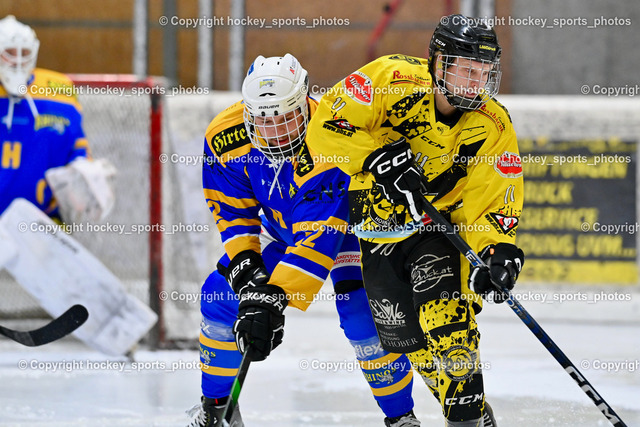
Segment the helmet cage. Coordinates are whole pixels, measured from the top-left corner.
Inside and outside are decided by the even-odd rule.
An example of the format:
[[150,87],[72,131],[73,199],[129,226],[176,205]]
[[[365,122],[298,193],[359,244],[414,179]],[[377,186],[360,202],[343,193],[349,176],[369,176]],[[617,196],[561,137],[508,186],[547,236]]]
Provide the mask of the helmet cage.
[[243,113],[245,127],[252,144],[273,162],[281,162],[298,154],[298,152],[305,138],[307,127],[309,120],[308,109],[306,99],[301,107],[297,107],[293,110],[283,114],[273,115],[269,115],[265,114],[256,116],[250,113],[246,105]]
[[[429,44],[430,62],[430,69],[434,82],[446,97],[450,105],[464,111],[471,111],[479,108],[497,94],[501,78],[501,70],[499,62],[501,50],[495,31],[486,22],[457,14],[444,17],[437,26]],[[455,72],[451,71],[451,67],[460,64],[464,64],[464,69],[454,68]],[[474,97],[467,96],[472,93],[476,93]],[[481,78],[476,77],[479,71]]]
[[440,54],[435,57],[436,62],[434,66],[435,84],[446,97],[450,105],[464,111],[472,111],[478,109],[487,102],[495,97],[498,92],[502,73],[499,60],[489,60],[472,57]]

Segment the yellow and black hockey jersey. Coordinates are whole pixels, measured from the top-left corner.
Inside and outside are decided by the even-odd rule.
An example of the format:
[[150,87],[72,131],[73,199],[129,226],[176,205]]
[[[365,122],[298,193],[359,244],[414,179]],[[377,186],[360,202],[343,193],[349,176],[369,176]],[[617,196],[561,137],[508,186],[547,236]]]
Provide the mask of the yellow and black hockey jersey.
[[[409,142],[418,164],[422,166],[429,183],[428,199],[457,226],[460,233],[476,252],[488,245],[500,242],[513,243],[523,201],[523,185],[521,161],[518,150],[516,136],[508,113],[502,105],[492,100],[477,110],[461,114],[455,123],[449,123],[436,112],[432,80],[427,60],[403,55],[391,55],[377,59],[351,74],[337,84],[323,96],[308,129],[307,140],[310,147],[324,155],[349,160],[335,164],[352,177],[350,186],[351,222],[356,225],[356,234],[369,241],[380,242],[400,241],[417,229],[403,206],[393,206],[376,191],[372,174],[362,172],[364,159],[376,149],[403,136]],[[396,231],[377,234],[380,229]]]

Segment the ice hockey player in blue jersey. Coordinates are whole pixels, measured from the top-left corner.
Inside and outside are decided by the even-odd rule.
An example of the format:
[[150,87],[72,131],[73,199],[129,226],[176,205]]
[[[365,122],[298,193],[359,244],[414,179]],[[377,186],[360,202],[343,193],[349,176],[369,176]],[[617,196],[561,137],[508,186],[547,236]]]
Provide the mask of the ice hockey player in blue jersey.
[[0,271],[5,271],[47,312],[55,318],[73,304],[83,304],[90,313],[88,321],[76,332],[76,338],[107,354],[125,354],[150,329],[157,319],[157,315],[126,292],[123,284],[94,256],[70,236],[50,237],[58,230],[56,222],[63,231],[80,229],[76,224],[99,222],[108,214],[114,202],[111,179],[116,171],[107,159],[91,159],[87,140],[81,126],[82,116],[76,93],[80,93],[67,76],[56,72],[35,68],[40,43],[31,27],[17,21],[13,15],[0,19]]
[[[405,355],[389,353],[381,348],[363,286],[357,238],[348,230],[348,176],[333,164],[308,149],[305,140],[307,124],[318,103],[308,96],[308,74],[291,54],[282,57],[257,58],[250,67],[242,87],[243,102],[234,104],[216,116],[207,129],[204,147],[203,178],[204,195],[218,227],[226,253],[202,287],[201,309],[203,317],[200,339],[202,370],[202,401],[191,412],[194,426],[221,426],[220,413],[227,400],[244,351],[255,361],[263,360],[283,341],[285,307],[307,310],[329,274],[333,282],[340,325],[351,344],[376,401],[384,413],[386,426],[420,426],[413,413],[411,365]],[[241,414],[237,410],[232,416],[242,426]]]
[[[0,215],[15,198],[25,198],[57,221],[61,219],[61,210],[69,213],[65,221],[75,218],[94,219],[104,216],[111,209],[112,197],[109,187],[103,185],[95,195],[87,191],[86,177],[102,170],[103,163],[86,161],[90,158],[89,146],[81,125],[81,111],[72,82],[63,74],[35,67],[40,43],[34,31],[28,26],[17,21],[14,16],[10,15],[0,20]],[[45,177],[46,172],[72,164],[75,168],[57,169],[56,182],[61,182],[60,188],[66,188],[57,194]],[[78,217],[74,210],[93,214]],[[107,199],[102,207],[99,202]],[[84,177],[79,180],[73,177]]]

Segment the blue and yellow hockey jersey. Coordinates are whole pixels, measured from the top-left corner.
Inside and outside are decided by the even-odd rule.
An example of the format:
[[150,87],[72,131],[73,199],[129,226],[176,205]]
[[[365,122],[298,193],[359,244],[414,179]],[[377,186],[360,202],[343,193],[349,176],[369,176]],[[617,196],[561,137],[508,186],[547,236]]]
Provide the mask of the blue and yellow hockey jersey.
[[[274,164],[259,150],[252,145],[243,123],[243,104],[238,102],[219,114],[208,127],[204,146],[203,185],[205,198],[220,232],[226,253],[231,260],[237,254],[248,249],[261,253],[259,237],[261,230],[260,209],[264,213],[270,233],[289,246],[284,257],[274,269],[269,283],[279,286],[287,293],[290,305],[305,311],[326,279],[333,266],[337,255],[344,252],[343,244],[348,222],[348,176],[332,164],[324,162],[304,145],[296,161]],[[354,255],[358,258],[353,264],[359,270],[358,248],[356,243]],[[309,98],[311,113],[315,110],[317,102]]]
[[48,169],[65,165],[79,157],[87,157],[89,153],[88,144],[81,126],[81,109],[73,90],[72,82],[63,74],[43,69],[35,69],[31,79],[26,89],[37,111],[33,111],[26,98],[11,98],[0,84],[0,213],[2,213],[15,198],[25,198],[51,216],[57,216],[57,207],[51,191],[45,180],[45,173]]

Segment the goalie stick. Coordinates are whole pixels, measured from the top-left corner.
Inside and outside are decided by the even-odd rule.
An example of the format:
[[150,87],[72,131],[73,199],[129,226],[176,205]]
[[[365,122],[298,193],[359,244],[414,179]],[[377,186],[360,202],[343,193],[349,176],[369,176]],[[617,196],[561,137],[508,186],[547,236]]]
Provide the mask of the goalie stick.
[[234,411],[238,404],[238,399],[250,365],[251,359],[247,356],[249,347],[247,347],[244,354],[236,376],[232,385],[231,392],[222,414],[222,427],[233,427],[235,426],[230,424]]
[[60,316],[56,318],[48,324],[38,329],[30,331],[17,331],[4,327],[0,326],[0,334],[9,338],[16,342],[26,346],[32,347],[44,345],[57,340],[65,336],[74,331],[86,321],[88,317],[88,311],[84,306],[79,304],[71,307]]
[[[502,289],[497,285],[496,286],[502,291],[508,294],[507,304],[547,349],[555,359],[574,380],[583,391],[593,402],[614,427],[627,427],[611,406],[606,402],[572,362],[534,319],[509,291]],[[458,250],[462,253],[472,266],[485,269],[489,268],[479,256],[472,249],[462,237],[457,233],[453,227],[425,197],[418,199],[421,208],[435,223],[443,227],[445,235]]]

